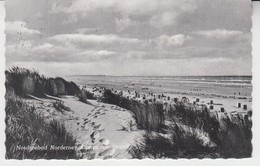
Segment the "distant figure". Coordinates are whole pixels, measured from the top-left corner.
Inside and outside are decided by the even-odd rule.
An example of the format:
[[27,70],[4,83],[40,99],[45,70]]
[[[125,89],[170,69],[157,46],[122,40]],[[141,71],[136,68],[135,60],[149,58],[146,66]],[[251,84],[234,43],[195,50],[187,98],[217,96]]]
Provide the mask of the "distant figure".
[[233,94],[236,95],[236,92]]
[[239,91],[239,96],[241,94]]

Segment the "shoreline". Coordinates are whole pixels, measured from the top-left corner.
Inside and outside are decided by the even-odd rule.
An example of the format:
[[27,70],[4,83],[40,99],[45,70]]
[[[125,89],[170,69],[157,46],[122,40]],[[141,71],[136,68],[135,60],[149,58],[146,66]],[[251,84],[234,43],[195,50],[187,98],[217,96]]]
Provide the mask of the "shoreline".
[[[106,84],[102,84],[101,86],[88,85],[90,84],[82,85],[81,83],[80,87],[82,90],[82,88],[90,92],[93,93],[93,88],[105,88],[116,91],[122,91],[125,97],[129,97],[131,96],[127,95],[129,92],[134,93],[132,92],[137,92],[142,96],[146,95],[146,99],[151,99],[155,97],[148,94],[158,95],[162,94],[166,96],[164,100],[161,101],[167,102],[167,97],[170,97],[171,102],[173,98],[177,98],[182,99],[180,98],[184,97],[188,98],[191,103],[203,104],[207,106],[207,108],[210,108],[210,105],[213,105],[213,110],[220,111],[223,107],[227,113],[232,113],[236,112],[240,113],[244,113],[248,111],[252,111],[252,97],[250,96],[236,95],[225,95],[213,94],[197,93],[191,92],[173,91],[169,92],[161,91],[163,92],[153,91],[153,89],[144,90],[137,88],[135,89],[134,87],[128,88],[122,88],[115,86],[103,86]],[[238,108],[238,107],[238,103],[240,103],[242,107]],[[197,97],[199,100],[199,102],[196,102]],[[243,108],[244,105],[246,105],[246,109]],[[212,103],[214,104],[210,104],[210,101],[214,102]],[[141,97],[138,99],[142,99]]]

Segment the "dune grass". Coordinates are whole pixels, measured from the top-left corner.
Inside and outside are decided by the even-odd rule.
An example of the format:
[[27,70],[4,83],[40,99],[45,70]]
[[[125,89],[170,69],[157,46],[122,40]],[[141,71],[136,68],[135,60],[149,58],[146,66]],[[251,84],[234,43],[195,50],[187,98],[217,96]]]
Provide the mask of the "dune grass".
[[235,121],[229,118],[229,117],[224,118],[219,122],[222,123],[216,138],[215,142],[217,143],[217,147],[216,151],[221,157],[226,158],[247,158],[252,156],[252,151],[253,149],[251,141],[252,139],[252,121],[247,120],[240,118],[242,117],[237,116]]
[[16,94],[20,96],[24,96],[27,94],[34,95],[40,97],[44,97],[45,93],[49,95],[55,96],[64,95],[80,95],[80,90],[78,86],[73,82],[69,82],[60,77],[54,78],[47,78],[43,75],[40,75],[38,71],[36,70],[31,70],[23,68],[17,67],[13,67],[6,71],[5,70],[6,78],[6,82],[5,84],[7,89],[9,88],[13,88]]
[[57,100],[53,103],[53,107],[58,111],[62,113],[64,113],[66,111],[71,111],[71,109],[69,107],[65,106],[63,101],[59,101]]
[[180,126],[176,124],[168,129],[168,137],[158,133],[148,133],[148,132],[143,135],[143,140],[135,144],[129,148],[129,153],[133,156],[131,157],[141,159],[148,158],[157,159],[170,158],[174,159],[181,158],[197,158],[214,157],[212,153],[213,148],[203,144],[203,140],[199,139],[197,135],[193,132],[189,132],[189,130],[185,130]]
[[[10,98],[6,97],[6,109],[5,107],[6,116],[5,123],[6,121],[6,127],[5,131],[6,135],[6,143],[5,141],[6,149],[6,159],[67,159],[71,158],[73,159],[77,159],[76,150],[49,150],[51,145],[62,146],[75,146],[76,141],[71,134],[67,132],[63,124],[54,119],[48,122],[36,112],[34,107],[30,107],[25,104],[20,98]],[[19,149],[19,147],[29,147],[27,146],[34,147],[42,146],[47,146],[48,148],[44,150],[37,150]]]
[[96,100],[97,99],[94,95],[94,93],[92,93],[86,90],[84,90],[85,94],[86,94],[86,98],[89,99]]
[[116,94],[115,94],[108,89],[104,91],[103,96],[101,100],[106,103],[113,104],[126,109],[129,110],[134,113],[134,117],[136,121],[137,125],[139,129],[145,129],[150,132],[151,131],[156,131],[160,129],[164,123],[164,121],[162,117],[163,116],[162,114],[163,104],[159,103],[141,103],[137,101],[123,97],[122,95]]
[[[142,141],[132,146],[129,151],[134,158],[144,158],[148,157],[155,158],[201,158],[205,157],[216,158],[246,158],[251,157],[252,151],[252,142],[251,144],[252,134],[251,128],[252,126],[252,122],[239,116],[231,118],[223,113],[221,118],[219,117],[217,112],[212,112],[205,107],[199,108],[185,101],[176,101],[175,104],[170,107],[168,119],[172,122],[167,132],[169,136],[166,137],[158,133],[154,134],[146,133]],[[207,133],[210,140],[214,146],[205,146],[202,140],[201,140],[196,136],[201,134],[199,133],[195,135],[185,130],[184,131],[182,126],[188,126],[202,133]]]

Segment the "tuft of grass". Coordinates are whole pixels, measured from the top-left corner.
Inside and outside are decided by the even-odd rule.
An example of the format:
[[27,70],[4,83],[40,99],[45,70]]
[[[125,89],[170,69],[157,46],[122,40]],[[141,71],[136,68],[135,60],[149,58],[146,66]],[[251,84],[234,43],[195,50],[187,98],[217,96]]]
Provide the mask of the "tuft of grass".
[[84,90],[86,94],[86,98],[89,99],[93,99],[93,100],[97,99],[94,95],[94,93],[92,93],[86,90]]
[[174,159],[181,158],[203,158],[212,155],[212,147],[207,146],[203,145],[203,141],[197,137],[197,135],[192,132],[188,131],[190,130],[185,130],[180,126],[176,124],[176,125],[170,127],[167,136],[157,133],[148,133],[148,132],[143,135],[143,139],[142,141],[131,146],[128,150],[132,157],[140,159],[149,158],[155,159],[170,158]]
[[181,124],[189,126],[193,128],[197,128],[202,130],[208,133],[213,140],[214,142],[217,138],[217,133],[218,135],[220,127],[220,123],[218,117],[216,113],[212,112],[206,107],[199,108],[189,103],[185,100],[186,101],[178,101],[173,104],[175,105],[171,105],[170,108],[169,113],[169,117],[171,121],[176,121]]
[[64,111],[71,111],[71,109],[69,107],[65,106],[63,101],[56,100],[53,104],[53,107],[58,111],[62,113],[64,113]]
[[6,82],[5,84],[7,88],[13,88],[17,95],[23,96],[25,94],[32,94],[43,95],[42,90],[44,89],[40,86],[43,85],[45,82],[46,78],[43,76],[39,74],[37,70],[30,70],[23,68],[16,67],[12,67],[12,68],[5,72],[6,76]]
[[253,149],[251,141],[252,139],[252,129],[251,131],[252,126],[252,122],[248,120],[245,120],[238,116],[237,116],[235,120],[233,120],[228,117],[221,119],[220,123],[222,123],[220,130],[215,141],[217,144],[217,148],[216,150],[218,154],[220,154],[221,157],[226,158],[246,158],[251,157],[252,153],[252,149]]
[[[169,129],[166,133],[167,137],[159,133],[152,133],[146,132],[142,141],[132,146],[129,151],[134,158],[143,158],[147,157],[152,158],[202,158],[206,157],[215,158],[219,157],[226,158],[244,158],[251,157],[252,151],[252,145],[251,141],[252,137],[252,130],[251,132],[252,123],[250,120],[242,118],[238,116],[230,118],[230,117],[224,114],[219,114],[216,112],[212,112],[205,107],[200,108],[192,105],[187,101],[177,101],[172,105],[170,107],[168,120],[170,121]],[[201,133],[207,133],[212,146],[205,146],[205,142],[198,137]],[[184,130],[183,126],[186,126],[195,131]],[[199,134],[195,134],[196,132],[200,132]]]
[[87,102],[87,95],[85,90],[81,90],[79,96],[79,101],[80,101],[87,104],[92,105],[88,100]]
[[44,76],[39,74],[37,70],[31,70],[23,68],[17,67],[12,67],[12,68],[6,71],[5,72],[6,76],[6,80],[5,85],[7,89],[13,88],[16,94],[20,96],[24,96],[28,94],[34,95],[40,97],[44,97],[45,93],[53,96],[64,95],[77,95],[81,92],[79,88],[76,84],[72,82],[68,82],[62,78],[59,77],[55,78],[47,78]]
[[115,94],[109,90],[105,90],[101,99],[102,101],[106,103],[113,104],[131,111],[134,113],[134,117],[136,121],[138,128],[143,129],[145,129],[149,131],[155,131],[159,130],[162,125],[163,125],[165,120],[163,112],[163,104],[161,103],[141,103],[137,101],[123,97],[122,95],[116,94]]
[[[71,159],[77,159],[78,157],[75,149],[69,150],[51,150],[49,149],[51,145],[62,146],[75,146],[76,141],[70,133],[66,131],[65,126],[61,123],[54,119],[48,122],[36,112],[34,107],[30,107],[25,104],[20,98],[6,98],[6,106],[5,110],[6,114],[6,120],[5,118],[6,127],[5,131],[6,135],[6,143],[5,141],[6,149],[6,159]],[[20,146],[25,147],[39,147],[48,146],[47,150],[37,150],[19,149]]]
[[244,119],[238,116],[231,118],[223,113],[221,117],[217,112],[212,112],[205,107],[199,108],[193,106],[193,105],[181,102],[176,102],[174,106],[170,111],[170,118],[174,121],[176,121],[182,124],[195,128],[197,128],[208,133],[210,138],[217,146],[214,152],[221,156],[219,157],[230,158],[241,158],[250,157],[252,152],[252,142],[251,144],[252,136],[252,130],[251,132],[252,125],[252,121]]

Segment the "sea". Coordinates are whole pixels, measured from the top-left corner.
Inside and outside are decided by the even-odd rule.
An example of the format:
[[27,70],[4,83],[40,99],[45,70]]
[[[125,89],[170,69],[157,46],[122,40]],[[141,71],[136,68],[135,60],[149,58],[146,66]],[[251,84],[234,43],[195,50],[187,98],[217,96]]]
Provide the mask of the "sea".
[[130,89],[142,91],[149,91],[161,93],[196,93],[218,95],[229,95],[251,96],[252,88],[252,76],[117,76],[95,75],[70,75],[65,78],[72,81],[80,85],[93,86],[99,86],[108,88],[121,89],[121,90]]

